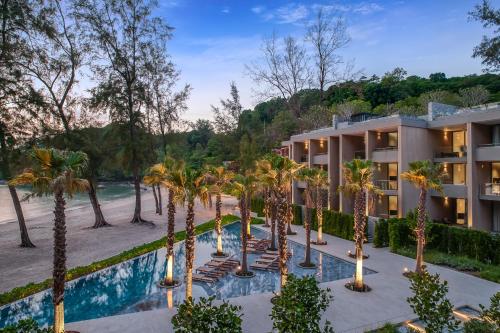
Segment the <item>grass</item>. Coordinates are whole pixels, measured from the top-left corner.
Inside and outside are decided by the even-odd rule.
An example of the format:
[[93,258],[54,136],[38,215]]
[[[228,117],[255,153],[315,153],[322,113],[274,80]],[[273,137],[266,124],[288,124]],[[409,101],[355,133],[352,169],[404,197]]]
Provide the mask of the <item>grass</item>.
[[[79,266],[68,270],[66,276],[66,281],[70,281],[86,275],[120,263],[159,249],[165,246],[166,242],[166,237],[162,237],[161,239],[135,247],[129,250],[124,251],[119,254],[93,263],[85,266]],[[50,278],[38,283],[30,283],[24,286],[15,288],[8,292],[0,294],[0,306],[7,304],[50,288],[52,287],[52,279]],[[209,231],[214,229],[215,221],[210,220],[195,227],[195,231],[196,235]],[[222,225],[226,225],[239,220],[237,216],[228,214],[222,217]],[[184,240],[186,236],[185,230],[175,233],[175,241],[178,242]],[[252,224],[263,224],[264,220],[257,218],[252,218]]]
[[[500,283],[500,266],[488,264],[463,256],[457,256],[445,253],[435,250],[425,250],[424,257],[425,262],[448,267],[467,273],[474,275],[493,282]],[[415,247],[399,248],[396,253],[407,257],[416,258],[416,251]]]

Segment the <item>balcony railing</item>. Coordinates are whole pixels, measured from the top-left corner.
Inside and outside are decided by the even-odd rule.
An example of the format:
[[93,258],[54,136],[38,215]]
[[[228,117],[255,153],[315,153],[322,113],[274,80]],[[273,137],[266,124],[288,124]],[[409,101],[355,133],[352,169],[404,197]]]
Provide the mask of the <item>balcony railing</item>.
[[465,146],[460,146],[460,147],[459,151],[453,151],[453,147],[449,146],[445,147],[441,147],[437,150],[436,151],[434,155],[435,158],[455,158],[466,157],[467,155],[467,146],[463,145]]
[[396,146],[388,146],[386,147],[378,147],[373,150],[376,151],[381,151],[392,150],[396,150],[399,148]]
[[374,182],[377,187],[382,190],[397,190],[398,188],[398,181],[396,180],[375,180]]
[[486,144],[480,144],[477,146],[478,148],[487,147],[496,147],[500,146],[500,143],[490,143]]
[[500,198],[500,183],[484,183],[486,184],[481,184],[480,188],[480,192],[482,195],[495,196],[499,196]]
[[354,158],[357,159],[362,159],[362,160],[366,158],[366,152],[364,150],[360,150],[358,151],[354,151]]

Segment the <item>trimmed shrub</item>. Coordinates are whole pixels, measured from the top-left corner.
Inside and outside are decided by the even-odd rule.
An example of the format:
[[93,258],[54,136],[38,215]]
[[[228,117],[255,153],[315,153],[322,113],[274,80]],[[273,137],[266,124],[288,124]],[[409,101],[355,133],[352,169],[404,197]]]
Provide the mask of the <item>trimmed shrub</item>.
[[177,313],[172,319],[173,328],[175,333],[184,332],[200,332],[213,333],[217,332],[238,333],[242,332],[241,307],[230,304],[224,301],[218,306],[212,304],[216,297],[213,296],[208,298],[200,297],[196,303],[190,298],[179,305]]
[[[353,240],[354,234],[354,222],[353,215],[349,214],[345,214],[338,212],[332,211],[324,208],[323,213],[323,233],[339,237],[348,240]],[[312,209],[312,230],[317,230],[318,226],[317,222],[316,209]]]
[[389,246],[392,252],[396,252],[399,248],[409,246],[412,242],[411,235],[411,231],[409,226],[405,219],[392,218],[387,221],[388,223],[388,230]]
[[264,214],[264,210],[265,206],[264,203],[264,199],[260,197],[256,197],[251,199],[250,207],[251,211],[257,213],[258,216],[265,216]]
[[380,219],[375,225],[373,243],[374,243],[374,247],[378,248],[385,247],[389,246],[389,229],[388,231],[389,226],[388,221],[384,219]]
[[292,224],[297,225],[302,225],[303,223],[302,211],[302,207],[299,205],[297,205],[293,204],[293,217]]

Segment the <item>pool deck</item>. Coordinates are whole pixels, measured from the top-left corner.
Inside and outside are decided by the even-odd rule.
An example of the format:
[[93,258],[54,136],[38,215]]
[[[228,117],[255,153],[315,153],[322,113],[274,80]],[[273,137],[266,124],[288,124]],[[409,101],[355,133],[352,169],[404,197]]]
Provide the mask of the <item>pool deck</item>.
[[[322,283],[321,287],[331,289],[335,299],[322,317],[332,322],[335,332],[362,332],[382,326],[386,322],[397,323],[414,318],[413,312],[405,300],[410,295],[409,282],[401,273],[405,267],[412,269],[415,263],[412,259],[390,253],[388,248],[378,249],[367,243],[364,250],[371,257],[364,261],[365,266],[378,272],[366,276],[365,281],[373,290],[368,293],[358,293],[347,290],[344,286],[348,279]],[[173,332],[170,321],[176,309],[158,309],[67,324],[67,328],[78,330],[82,333],[93,332],[126,333]],[[500,289],[500,285],[453,270],[433,265],[428,265],[430,271],[441,275],[449,284],[448,296],[455,307],[466,305],[478,308],[478,304],[489,304],[489,298]],[[229,302],[242,306],[244,332],[269,332],[272,328],[272,322],[269,316],[271,309],[270,299],[273,295],[269,293],[232,298]],[[354,250],[352,242],[328,235],[323,235],[328,245],[311,247],[354,263],[345,253],[349,250]],[[295,226],[293,231],[297,231],[297,235],[288,237],[292,240],[305,244],[305,231],[301,226]],[[312,231],[312,239],[317,236]]]

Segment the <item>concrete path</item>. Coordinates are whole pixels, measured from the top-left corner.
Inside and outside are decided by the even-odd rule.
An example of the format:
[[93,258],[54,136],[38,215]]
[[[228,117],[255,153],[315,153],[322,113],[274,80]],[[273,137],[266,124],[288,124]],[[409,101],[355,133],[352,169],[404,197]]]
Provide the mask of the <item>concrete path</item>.
[[[358,293],[347,290],[343,285],[349,280],[340,280],[320,284],[324,288],[331,288],[334,296],[334,301],[324,314],[323,319],[331,321],[336,332],[364,332],[378,327],[389,321],[395,323],[414,318],[413,313],[405,300],[410,294],[408,280],[402,276],[403,268],[414,268],[414,260],[390,253],[388,249],[375,249],[369,243],[366,247],[366,253],[370,254],[370,258],[365,261],[365,266],[379,273],[367,275],[364,281],[374,289],[368,293]],[[91,332],[126,333],[172,332],[171,318],[175,313],[175,309],[160,309],[152,311],[141,312],[68,324],[68,329],[76,329],[83,333]],[[476,307],[480,304],[489,304],[489,298],[496,292],[500,291],[500,285],[449,269],[428,264],[430,271],[439,273],[441,277],[449,282],[449,298],[455,306],[468,305]],[[247,296],[230,299],[231,303],[241,305],[243,309],[243,324],[244,332],[271,332],[272,324],[269,315],[271,311],[270,294],[255,294]],[[347,250],[353,250],[353,243],[336,237],[325,235],[328,245],[324,246],[312,246],[317,249],[349,261],[355,262],[346,255]],[[302,227],[294,227],[298,234],[289,238],[295,241],[305,244],[305,234]]]
[[[129,223],[134,211],[135,196],[116,200],[102,205],[103,212],[107,220],[113,227],[94,229],[90,228],[94,222],[94,215],[90,204],[85,207],[70,210],[66,212],[67,232],[67,268],[86,265],[99,260],[107,258],[139,245],[159,239],[166,234],[167,212],[165,205],[162,217],[155,213],[155,206],[152,191],[142,192],[142,217],[153,222],[157,225],[153,228],[146,225],[137,225]],[[37,247],[33,249],[22,248],[18,246],[20,242],[19,230],[17,222],[0,224],[0,293],[11,290],[12,288],[25,285],[30,282],[40,282],[50,277],[52,273],[53,221],[53,215],[49,214],[26,220],[31,239]],[[199,224],[215,217],[215,206],[211,210],[196,203],[195,223]],[[176,231],[185,229],[185,208],[178,207],[176,215]],[[223,213],[232,213],[237,201],[230,197],[223,197]],[[163,200],[167,200],[164,192]]]

